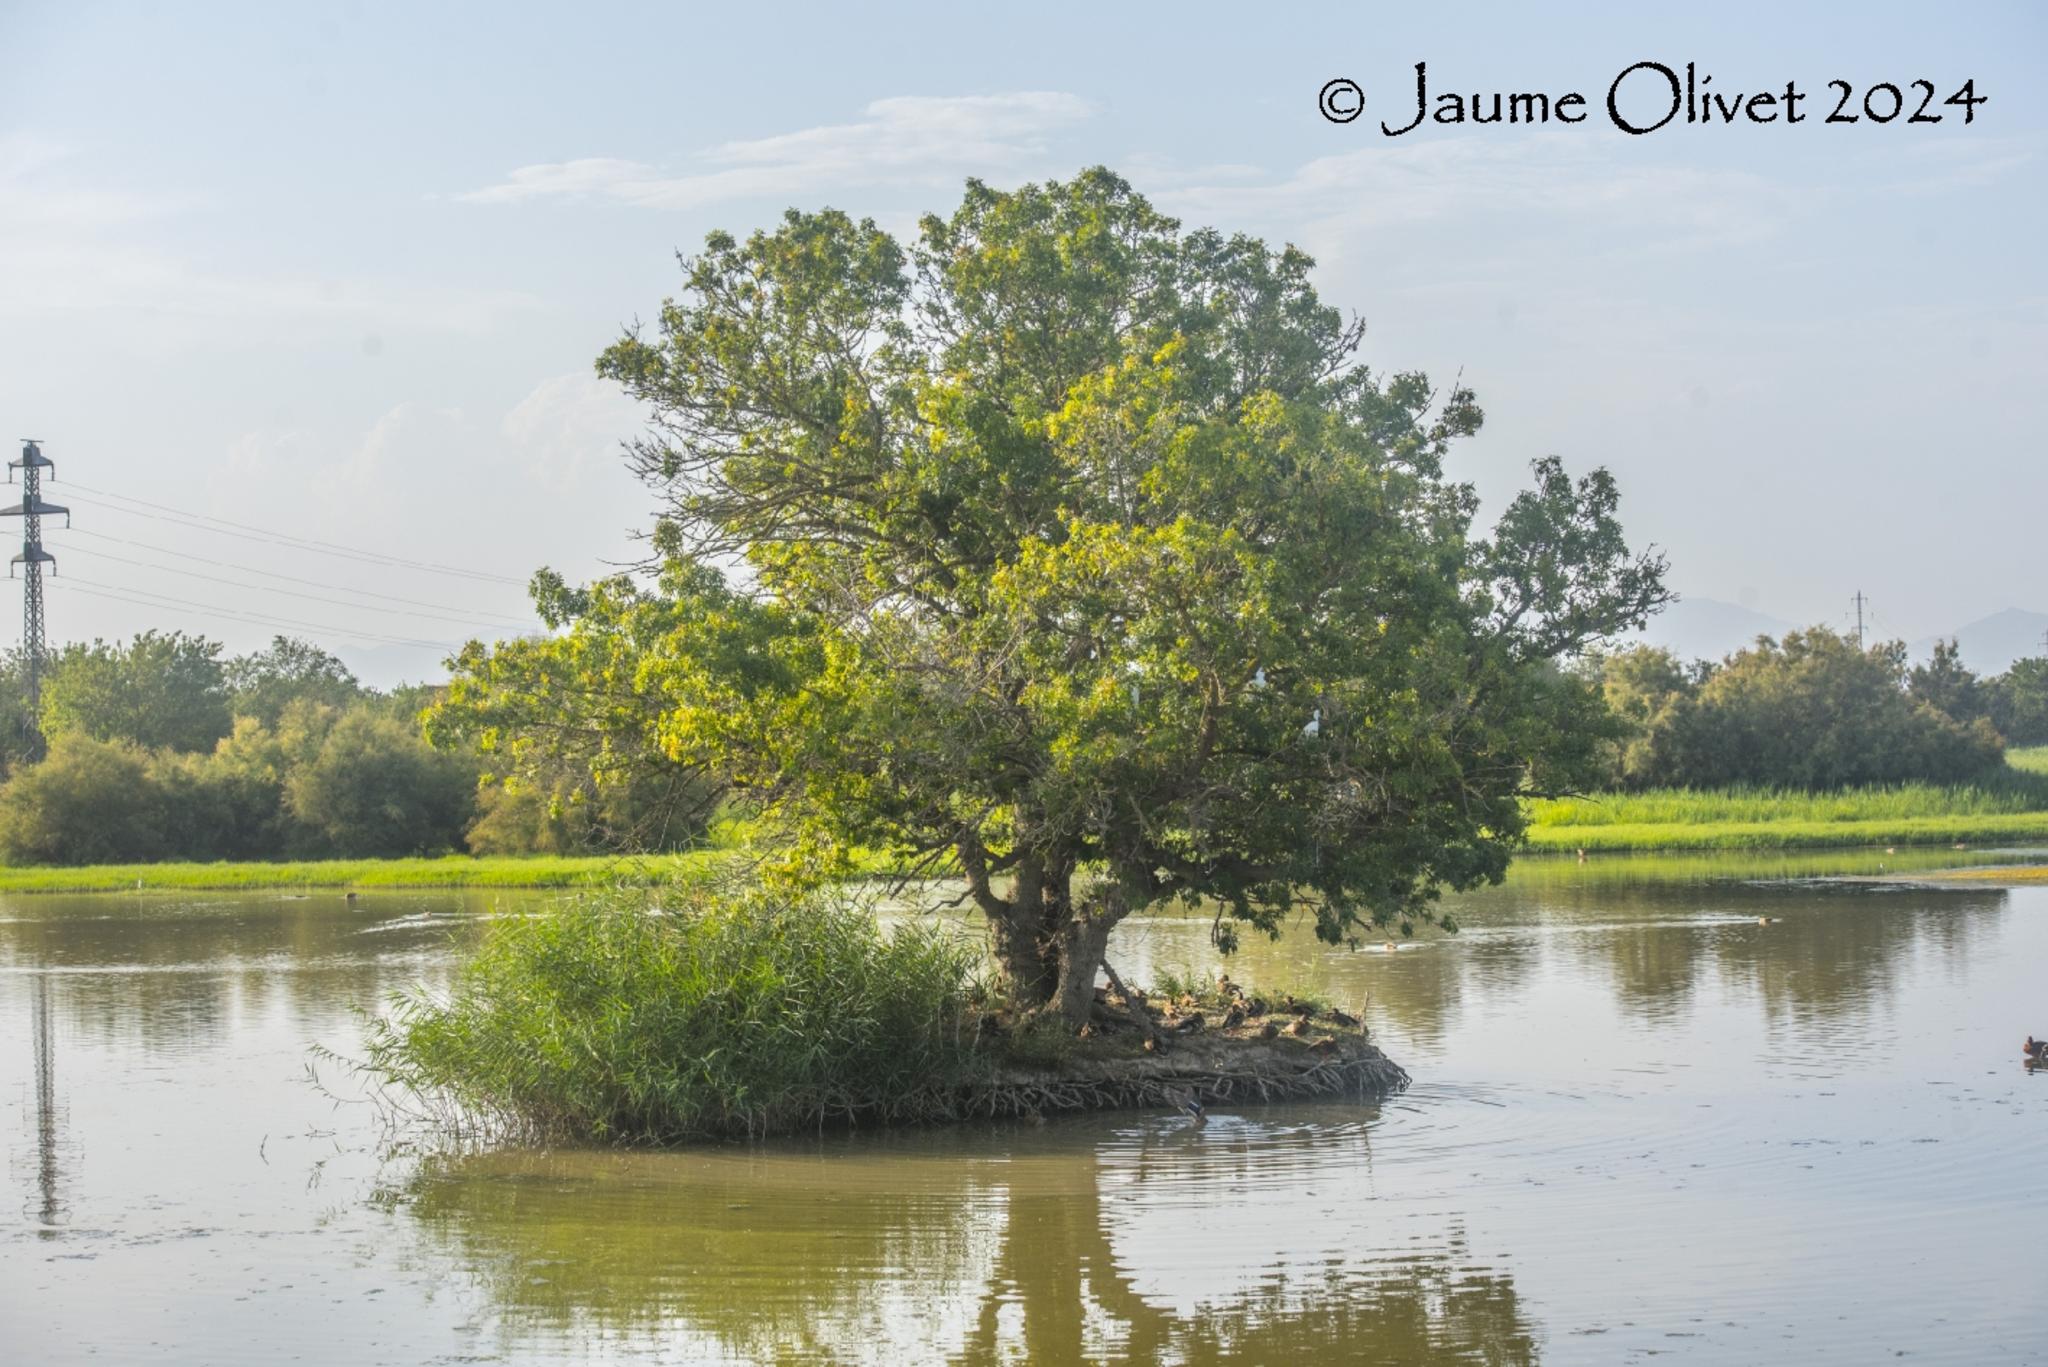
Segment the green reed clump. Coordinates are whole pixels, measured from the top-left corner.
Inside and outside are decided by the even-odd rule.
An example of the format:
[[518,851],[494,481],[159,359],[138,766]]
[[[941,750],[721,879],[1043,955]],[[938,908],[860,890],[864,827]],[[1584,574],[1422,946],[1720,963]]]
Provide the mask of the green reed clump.
[[985,1067],[968,1009],[979,959],[974,947],[938,926],[913,922],[885,932],[870,914],[840,899],[695,888],[589,896],[536,917],[496,921],[444,1000],[402,995],[369,1033],[369,1072],[418,1096],[452,1103],[464,1119],[505,1135],[643,1142],[786,1131],[854,1118],[914,1120],[944,1106],[948,1089]]

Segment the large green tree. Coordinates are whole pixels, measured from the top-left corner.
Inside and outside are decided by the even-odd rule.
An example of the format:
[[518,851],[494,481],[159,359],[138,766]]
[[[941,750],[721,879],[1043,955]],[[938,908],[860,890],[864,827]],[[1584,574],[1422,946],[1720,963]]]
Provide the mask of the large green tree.
[[1786,634],[1782,641],[1764,637],[1712,667],[1683,671],[1667,652],[1644,647],[1605,658],[1604,683],[1610,705],[1628,734],[1617,752],[1613,777],[1622,787],[1754,785],[1814,789],[1911,781],[1954,783],[1976,779],[2003,766],[2000,735],[1983,716],[1967,723],[1936,705],[1938,700],[1977,711],[1978,685],[1948,646],[1937,650],[1933,664],[1908,673],[1903,643],[1858,644],[1852,637],[1818,626]]
[[143,631],[126,643],[67,644],[52,661],[42,691],[41,730],[51,738],[76,733],[101,741],[124,740],[149,749],[208,750],[231,729],[231,712],[220,643],[181,632]]
[[2048,743],[2048,657],[2030,657],[2015,661],[2006,672],[1990,682],[1986,689],[1991,719],[2005,738],[2015,744],[2032,745]]
[[620,697],[669,760],[708,773],[825,855],[856,845],[953,863],[991,926],[993,947],[1020,1002],[1083,1016],[1113,926],[1133,912],[1178,898],[1213,910],[1218,943],[1306,915],[1326,941],[1431,918],[1438,892],[1501,877],[1522,827],[1521,795],[1574,788],[1593,771],[1602,716],[1596,689],[1554,662],[1642,619],[1663,601],[1662,560],[1626,546],[1605,471],[1574,481],[1549,459],[1488,535],[1474,532],[1475,492],[1444,474],[1445,453],[1482,420],[1471,392],[1361,363],[1362,326],[1319,300],[1300,251],[1176,224],[1107,170],[1005,192],[974,181],[950,217],[926,216],[910,244],[837,211],[795,212],[745,240],[713,233],[651,331],[634,330],[601,356],[598,369],[648,406],[653,427],[630,461],[662,499],[656,547],[672,564],[656,591],[592,593],[557,646],[471,652],[440,715],[491,724],[493,706],[552,698],[563,724],[602,734]]
[[363,698],[366,692],[352,671],[337,657],[309,641],[278,635],[267,649],[230,659],[223,670],[234,716],[255,718],[266,727],[276,727],[286,707],[299,700],[341,709]]

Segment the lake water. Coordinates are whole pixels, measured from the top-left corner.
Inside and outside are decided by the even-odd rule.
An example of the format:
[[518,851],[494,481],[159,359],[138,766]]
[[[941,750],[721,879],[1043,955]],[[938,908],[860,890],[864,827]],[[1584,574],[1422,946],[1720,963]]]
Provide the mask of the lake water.
[[[1463,933],[1402,948],[1335,952],[1301,939],[1249,947],[1231,969],[1243,981],[1310,985],[1357,1006],[1416,1084],[1384,1105],[1287,1105],[1215,1114],[1204,1128],[1159,1112],[665,1152],[419,1153],[393,1147],[347,1074],[321,1064],[328,1091],[307,1080],[314,1044],[347,1053],[359,1036],[351,1007],[442,976],[482,918],[535,900],[473,895],[180,896],[16,897],[0,903],[0,1359],[10,1363],[924,1362],[1405,1363],[2048,1362],[2048,1078],[2020,1066],[2020,1037],[2048,1033],[2048,890],[1787,880],[1784,875],[1881,861],[1608,861],[1527,864],[1506,887],[1458,902]],[[1125,976],[1208,965],[1203,922],[1171,917],[1127,923],[1112,950]]]

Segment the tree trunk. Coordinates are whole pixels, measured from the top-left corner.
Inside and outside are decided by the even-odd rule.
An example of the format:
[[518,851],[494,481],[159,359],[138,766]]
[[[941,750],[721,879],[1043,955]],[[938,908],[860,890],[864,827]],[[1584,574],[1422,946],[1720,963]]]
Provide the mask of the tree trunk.
[[1035,913],[1027,917],[1020,908],[1009,913],[990,917],[991,949],[1014,1003],[1023,1009],[1037,1009],[1054,999],[1060,970],[1055,935]]
[[1062,869],[1049,869],[1041,859],[1030,855],[1019,862],[1010,898],[984,900],[990,919],[992,952],[1006,980],[1013,1003],[1026,1010],[1036,1010],[1051,1002],[1057,993],[1061,959],[1058,933],[1070,905],[1067,873]]
[[[1026,1011],[1054,1008],[1068,1025],[1077,1028],[1088,1020],[1110,930],[1121,918],[1129,902],[1119,889],[1111,888],[1098,904],[1078,908],[1072,899],[1072,864],[1027,857],[1019,861],[1013,886],[1007,899],[996,896],[978,859],[965,861],[976,896],[989,919],[991,951],[1004,976],[1012,1005]],[[966,846],[967,854],[977,854],[979,846]]]
[[1059,1014],[1068,1025],[1077,1028],[1089,1019],[1097,977],[1101,968],[1112,923],[1109,918],[1088,912],[1076,912],[1060,928],[1058,936],[1059,958],[1056,998]]

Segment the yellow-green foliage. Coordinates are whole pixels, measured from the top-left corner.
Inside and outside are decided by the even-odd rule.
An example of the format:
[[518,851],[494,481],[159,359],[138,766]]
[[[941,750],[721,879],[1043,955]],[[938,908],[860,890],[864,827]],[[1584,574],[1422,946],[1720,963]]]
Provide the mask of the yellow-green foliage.
[[1925,784],[1878,785],[1819,792],[1790,789],[1738,788],[1712,790],[1664,789],[1530,802],[1528,844],[1538,850],[1813,848],[1833,846],[2048,840],[2048,746],[2008,752],[2010,767],[1976,784],[1944,786]]
[[1825,823],[1976,817],[2048,811],[2043,795],[2019,784],[2009,788],[1910,784],[1823,792],[1775,789],[1658,789],[1632,794],[1613,794],[1532,802],[1530,809],[1532,832],[1543,828],[1635,825],[1804,822]]
[[2038,745],[2033,747],[2009,749],[2007,753],[2007,763],[2014,768],[2025,772],[2048,775],[2048,745]]
[[1705,850],[1826,848],[1830,847],[2048,841],[2048,811],[1999,815],[1827,821],[1778,820],[1648,824],[1554,825],[1530,829],[1527,844],[1536,851]]

